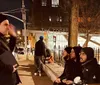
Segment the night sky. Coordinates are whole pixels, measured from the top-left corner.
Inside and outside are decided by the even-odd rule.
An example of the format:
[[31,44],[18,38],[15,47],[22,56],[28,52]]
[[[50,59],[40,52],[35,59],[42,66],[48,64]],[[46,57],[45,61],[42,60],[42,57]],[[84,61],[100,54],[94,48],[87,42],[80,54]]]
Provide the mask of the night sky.
[[[21,18],[22,16],[20,9],[22,6],[22,1],[20,0],[0,0],[0,12],[3,12],[11,10],[18,9],[18,10],[15,14],[15,11],[11,13],[10,14],[20,18],[23,19]],[[11,23],[15,25],[17,27],[15,28],[22,29],[23,27],[23,23],[13,18],[9,17],[8,18],[10,22]],[[26,9],[28,9],[27,14],[27,18],[29,14],[29,11],[31,0],[24,0],[25,2]],[[27,20],[28,22],[28,17]]]

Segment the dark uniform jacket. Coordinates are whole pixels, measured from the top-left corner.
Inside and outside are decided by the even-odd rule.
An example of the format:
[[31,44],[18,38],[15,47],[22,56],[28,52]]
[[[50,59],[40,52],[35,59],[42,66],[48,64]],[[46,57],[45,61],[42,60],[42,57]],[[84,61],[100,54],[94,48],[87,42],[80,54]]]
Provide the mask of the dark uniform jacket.
[[100,83],[100,68],[98,64],[96,59],[94,58],[88,61],[83,64],[82,65],[83,70],[82,68],[83,75],[83,82],[89,84]]
[[[12,65],[7,65],[3,63],[0,59],[0,85],[15,85],[18,84],[20,81],[17,71],[13,73],[13,66]],[[6,51],[9,51],[10,50],[10,51],[13,51],[16,42],[16,38],[12,36],[10,37],[10,42],[8,44],[3,34],[0,33],[0,55]],[[2,43],[2,42],[4,42]],[[4,43],[4,44],[3,44]]]

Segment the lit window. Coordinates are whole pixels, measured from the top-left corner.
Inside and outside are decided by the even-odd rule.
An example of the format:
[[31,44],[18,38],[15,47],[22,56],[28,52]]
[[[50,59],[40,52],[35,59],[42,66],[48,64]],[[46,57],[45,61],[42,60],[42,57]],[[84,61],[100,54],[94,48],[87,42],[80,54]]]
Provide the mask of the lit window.
[[47,6],[47,0],[42,0],[42,6]]
[[50,23],[52,20],[50,15],[49,18]]
[[59,20],[59,16],[57,16],[57,23]]
[[62,17],[60,16],[61,17],[57,16],[57,22],[62,22]]
[[60,20],[58,21],[62,22],[62,17],[60,15]]
[[52,2],[52,7],[58,7],[59,5],[59,0],[51,0]]

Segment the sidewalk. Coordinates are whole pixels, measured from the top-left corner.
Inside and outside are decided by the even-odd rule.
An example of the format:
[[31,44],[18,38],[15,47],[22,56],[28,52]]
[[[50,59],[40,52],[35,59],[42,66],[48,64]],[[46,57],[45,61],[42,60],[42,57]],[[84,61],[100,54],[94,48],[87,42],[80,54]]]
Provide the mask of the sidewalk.
[[20,65],[18,70],[20,78],[21,78],[22,84],[18,84],[21,85],[45,85],[43,84],[48,85],[52,85],[52,82],[44,72],[43,73],[41,77],[32,75],[34,74],[35,67],[34,66],[33,57],[31,56],[30,55],[29,60],[25,60],[27,59],[23,56],[21,55],[17,56],[19,57],[18,60],[19,65]]

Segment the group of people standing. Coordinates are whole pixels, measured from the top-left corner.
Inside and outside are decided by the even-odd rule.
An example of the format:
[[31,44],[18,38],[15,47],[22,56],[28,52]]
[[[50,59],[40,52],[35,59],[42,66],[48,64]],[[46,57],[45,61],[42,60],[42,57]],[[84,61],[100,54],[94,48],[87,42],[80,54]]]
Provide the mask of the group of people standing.
[[54,85],[71,85],[76,82],[74,82],[75,78],[79,77],[78,78],[78,80],[76,81],[78,85],[81,84],[81,85],[86,84],[91,84],[100,83],[100,68],[97,62],[96,58],[94,58],[94,50],[90,47],[86,47],[82,48],[78,46],[74,46],[76,47],[66,47],[63,52],[63,55],[65,62],[64,70],[61,76],[57,78],[54,82]]

